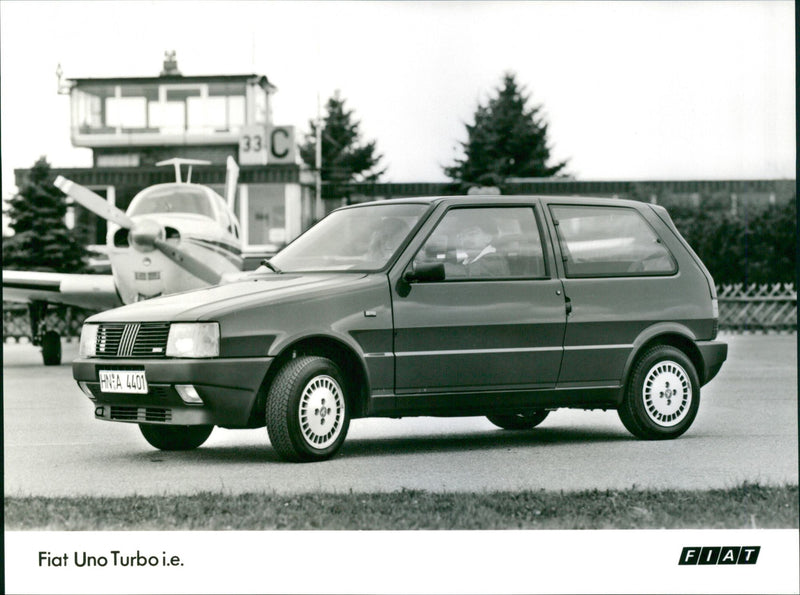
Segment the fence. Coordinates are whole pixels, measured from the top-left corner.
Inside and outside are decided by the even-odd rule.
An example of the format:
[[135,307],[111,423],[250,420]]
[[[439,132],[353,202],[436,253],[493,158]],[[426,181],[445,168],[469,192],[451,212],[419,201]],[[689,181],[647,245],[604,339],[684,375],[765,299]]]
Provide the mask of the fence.
[[[94,313],[83,309],[63,306],[51,308],[47,315],[47,323],[49,328],[56,331],[69,342],[80,336],[81,327],[85,318]],[[13,340],[18,342],[22,339],[30,340],[31,335],[30,322],[27,308],[24,304],[3,302],[3,343]]]
[[776,331],[789,331],[793,332],[797,330],[797,293],[794,284],[750,285],[734,284],[718,287],[718,293],[720,314],[719,319],[720,329],[736,332],[757,331],[765,332]]
[[[794,284],[751,285],[733,284],[718,287],[720,329],[735,332],[797,332],[797,293]],[[77,308],[61,307],[52,310],[48,315],[48,322],[51,328],[57,331],[69,341],[80,335],[80,329],[83,321],[91,312]],[[30,326],[26,307],[19,304],[3,303],[3,341],[16,340],[30,336]]]

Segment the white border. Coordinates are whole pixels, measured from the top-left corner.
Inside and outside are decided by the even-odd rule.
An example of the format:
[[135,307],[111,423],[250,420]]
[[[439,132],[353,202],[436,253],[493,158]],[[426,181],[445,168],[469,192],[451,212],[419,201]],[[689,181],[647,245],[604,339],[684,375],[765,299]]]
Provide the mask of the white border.
[[[53,532],[6,532],[6,592],[17,593],[464,593],[797,593],[800,588],[798,530],[702,530],[512,531],[383,531]],[[755,566],[678,566],[683,546],[762,546]],[[110,568],[111,551],[170,559],[177,555],[183,565]],[[75,551],[109,558],[108,567],[74,567]],[[52,559],[67,553],[67,567],[39,566],[39,551],[50,552]]]

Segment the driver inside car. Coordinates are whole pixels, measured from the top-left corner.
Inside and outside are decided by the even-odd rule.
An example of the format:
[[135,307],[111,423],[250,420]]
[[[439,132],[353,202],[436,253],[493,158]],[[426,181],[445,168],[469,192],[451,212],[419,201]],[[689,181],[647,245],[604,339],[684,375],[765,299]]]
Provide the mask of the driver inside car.
[[494,222],[484,219],[478,219],[471,224],[458,234],[458,241],[461,248],[457,255],[458,261],[466,268],[466,277],[500,277],[509,276],[510,272],[506,259],[499,253],[494,245],[498,234],[497,228]]

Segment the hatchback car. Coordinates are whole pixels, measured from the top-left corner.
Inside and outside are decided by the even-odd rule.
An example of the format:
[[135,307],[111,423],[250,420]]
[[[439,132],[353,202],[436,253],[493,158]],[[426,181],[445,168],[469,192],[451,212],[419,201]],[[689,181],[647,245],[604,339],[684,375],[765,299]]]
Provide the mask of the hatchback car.
[[673,439],[689,429],[698,411],[701,387],[717,374],[727,355],[727,344],[717,341],[718,306],[713,278],[676,229],[665,209],[650,204],[616,199],[519,196],[469,196],[390,200],[345,207],[330,214],[257,270],[231,283],[125,306],[90,317],[82,329],[80,357],[73,364],[73,376],[93,403],[96,419],[138,424],[145,439],[159,450],[196,449],[216,426],[233,429],[266,426],[271,446],[286,460],[307,461],[330,458],[342,446],[351,419],[367,417],[437,416],[485,416],[499,428],[527,431],[557,408],[617,409],[624,427],[640,439]]

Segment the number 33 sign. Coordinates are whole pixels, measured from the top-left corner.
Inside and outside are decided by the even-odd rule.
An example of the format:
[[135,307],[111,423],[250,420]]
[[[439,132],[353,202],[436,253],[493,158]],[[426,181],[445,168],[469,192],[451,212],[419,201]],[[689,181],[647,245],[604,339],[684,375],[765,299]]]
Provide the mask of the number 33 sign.
[[280,163],[294,163],[297,157],[294,126],[283,126],[267,127],[260,125],[250,125],[242,128],[242,132],[239,141],[239,163],[243,165],[262,165]]

